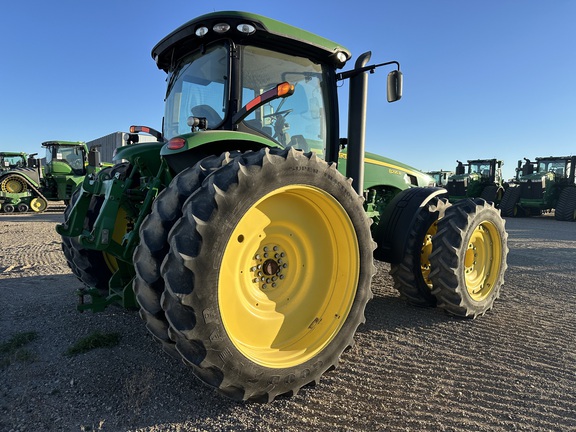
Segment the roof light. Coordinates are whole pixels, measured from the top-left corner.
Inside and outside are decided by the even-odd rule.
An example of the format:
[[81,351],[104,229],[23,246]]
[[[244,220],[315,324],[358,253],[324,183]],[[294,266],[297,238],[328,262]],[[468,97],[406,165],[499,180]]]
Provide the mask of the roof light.
[[240,24],[237,26],[237,30],[242,33],[249,35],[255,33],[256,29],[253,25],[244,23],[245,24]]
[[197,28],[195,32],[196,36],[201,37],[205,36],[208,32],[209,31],[207,27],[204,26],[202,27]]
[[218,23],[213,26],[213,30],[217,33],[222,34],[226,32],[230,29],[230,25],[226,23]]
[[340,62],[345,63],[347,60],[347,56],[345,52],[339,51],[336,55],[337,58]]
[[183,148],[186,144],[186,140],[182,138],[172,138],[168,143],[167,148],[171,150],[178,150]]

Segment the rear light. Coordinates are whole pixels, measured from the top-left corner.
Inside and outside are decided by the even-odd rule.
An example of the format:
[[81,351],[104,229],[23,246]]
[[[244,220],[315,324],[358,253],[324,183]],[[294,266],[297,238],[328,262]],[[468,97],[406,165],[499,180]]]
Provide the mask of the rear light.
[[205,36],[208,32],[209,31],[207,27],[204,26],[202,27],[197,28],[195,32],[196,36],[201,37]]
[[172,138],[168,143],[167,148],[171,150],[178,150],[184,148],[186,144],[186,140],[182,138]]
[[230,29],[230,25],[226,23],[218,23],[213,26],[213,31],[219,34],[221,34],[225,33]]
[[237,30],[242,33],[249,35],[253,34],[256,30],[254,26],[250,24],[240,24],[237,26]]

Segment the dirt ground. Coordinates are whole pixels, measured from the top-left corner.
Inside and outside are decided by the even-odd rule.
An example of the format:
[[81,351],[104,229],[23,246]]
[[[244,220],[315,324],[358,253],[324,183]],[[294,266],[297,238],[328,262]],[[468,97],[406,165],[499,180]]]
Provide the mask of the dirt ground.
[[[366,309],[367,323],[356,333],[356,346],[344,354],[337,369],[325,375],[317,387],[303,389],[297,396],[267,405],[235,403],[221,397],[194,378],[189,369],[163,352],[148,334],[137,313],[112,307],[101,313],[77,313],[75,291],[82,286],[67,267],[54,226],[62,217],[61,209],[53,209],[49,213],[25,215],[0,215],[0,344],[21,332],[37,332],[37,338],[26,346],[31,358],[27,360],[13,359],[0,367],[0,431],[68,431],[91,430],[114,431],[268,431],[272,430],[293,431],[423,431],[576,431],[576,230],[576,223],[560,222],[549,216],[507,220],[510,252],[506,283],[493,311],[476,320],[453,319],[436,309],[418,309],[405,303],[392,287],[387,264],[377,263],[378,272],[372,284],[375,296]],[[120,333],[120,345],[71,357],[64,355],[70,346],[95,331]]]

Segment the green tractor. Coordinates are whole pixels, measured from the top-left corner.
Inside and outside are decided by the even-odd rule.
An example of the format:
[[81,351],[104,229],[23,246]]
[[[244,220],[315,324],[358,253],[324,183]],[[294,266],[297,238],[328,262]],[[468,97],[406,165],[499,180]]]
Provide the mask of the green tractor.
[[42,147],[46,148],[46,165],[43,167],[41,181],[42,190],[47,199],[53,201],[63,201],[68,204],[71,198],[73,191],[83,182],[84,178],[87,174],[93,174],[99,171],[103,167],[114,165],[101,162],[99,152],[97,147],[93,147],[89,150],[87,146],[84,142],[60,141],[47,141],[42,143]]
[[446,185],[448,192],[450,202],[456,202],[465,198],[474,198],[478,197],[494,203],[498,204],[504,192],[504,187],[501,169],[504,162],[496,159],[480,159],[476,160],[468,160],[466,165],[458,160],[454,175],[450,176]]
[[[236,400],[269,402],[282,395],[292,395],[336,366],[343,351],[352,344],[357,327],[365,321],[364,310],[370,297],[375,257],[390,262],[395,285],[411,302],[438,306],[453,315],[474,318],[491,309],[503,283],[508,249],[504,222],[494,205],[481,199],[469,199],[450,206],[444,189],[426,186],[430,180],[407,167],[364,152],[367,76],[383,65],[397,66],[388,74],[388,102],[401,99],[402,78],[397,61],[368,65],[370,52],[360,56],[351,70],[340,72],[352,55],[341,45],[308,32],[262,16],[241,12],[216,12],[193,19],[162,39],[151,51],[158,68],[168,73],[163,132],[140,126],[131,127],[131,132],[152,134],[158,141],[120,147],[115,157],[119,163],[87,177],[72,198],[63,223],[57,226],[69,266],[87,288],[82,289],[80,310],[100,310],[113,303],[138,308],[148,330],[165,351],[189,365],[195,376],[219,392]],[[349,79],[348,138],[339,138],[338,86]]]
[[42,166],[40,160],[34,158],[35,154],[28,156],[24,153],[0,152],[2,167],[0,171],[0,207],[6,214],[14,211],[25,212],[31,210],[35,212],[42,212],[46,210],[49,201],[63,201],[68,204],[73,192],[84,179],[86,174],[98,172],[103,166],[109,166],[113,164],[101,164],[98,149],[94,148],[89,151],[85,143],[81,142],[59,141],[48,141],[41,144],[46,149],[46,165]]
[[22,212],[27,212],[31,210],[38,212],[44,211],[47,206],[47,201],[40,190],[40,181],[41,173],[38,167],[38,161],[33,157],[37,154],[28,155],[22,152],[0,152],[0,210],[6,213],[11,213],[15,211]]
[[562,221],[576,221],[576,185],[575,180],[576,156],[552,157],[537,157],[534,162],[526,158],[518,163],[514,184],[509,187],[504,195],[500,204],[502,215],[506,217],[513,217],[539,215],[554,210],[555,219]]
[[445,187],[448,183],[449,178],[453,175],[454,175],[454,171],[448,171],[441,170],[437,171],[430,171],[426,173],[431,176],[435,185],[436,186]]

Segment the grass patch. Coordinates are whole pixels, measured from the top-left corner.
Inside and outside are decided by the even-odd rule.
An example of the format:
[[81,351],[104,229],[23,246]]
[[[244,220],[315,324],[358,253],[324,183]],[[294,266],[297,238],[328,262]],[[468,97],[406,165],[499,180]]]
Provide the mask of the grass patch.
[[119,333],[107,333],[95,332],[90,335],[82,339],[67,350],[66,355],[71,356],[80,354],[99,348],[110,348],[118,345],[120,341],[121,337]]
[[18,333],[13,336],[6,342],[0,343],[0,368],[3,368],[15,362],[31,362],[35,360],[36,356],[23,347],[34,340],[38,337],[37,332],[21,332],[23,333]]

